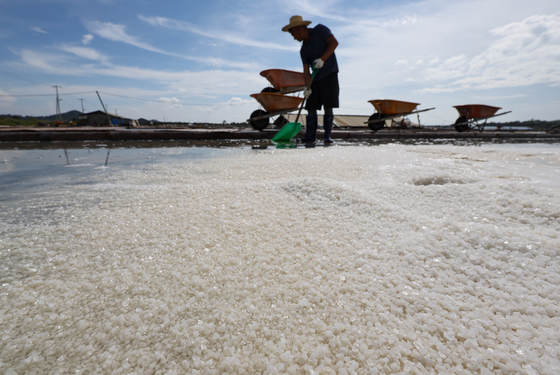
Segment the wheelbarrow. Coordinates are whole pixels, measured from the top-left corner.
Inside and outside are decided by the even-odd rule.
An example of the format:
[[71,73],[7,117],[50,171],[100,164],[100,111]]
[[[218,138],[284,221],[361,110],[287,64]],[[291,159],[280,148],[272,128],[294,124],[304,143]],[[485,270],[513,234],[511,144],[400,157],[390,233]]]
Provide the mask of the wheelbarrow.
[[[400,129],[407,128],[410,123],[410,121],[405,117],[412,114],[417,114],[418,124],[420,125],[419,113],[435,109],[436,108],[432,108],[420,110],[416,110],[416,108],[420,103],[402,101],[385,99],[378,99],[369,101],[375,108],[377,112],[376,112],[370,116],[367,122],[365,122],[371,130],[375,132],[385,127],[388,120],[391,120],[391,127],[395,127]],[[400,120],[395,120],[400,118]]]
[[283,94],[291,93],[304,90],[305,89],[305,85],[303,73],[294,71],[279,69],[269,69],[261,72],[260,75],[266,78],[272,85],[275,90]]
[[260,93],[249,95],[256,99],[263,109],[256,109],[250,116],[248,121],[255,130],[263,130],[269,126],[271,117],[279,116],[273,122],[276,127],[281,128],[289,122],[283,115],[297,110],[304,98],[285,94],[298,92],[305,90],[304,73],[280,69],[270,69],[261,72],[260,75],[264,77],[271,83],[272,87],[266,87]]
[[453,107],[457,109],[460,116],[456,121],[454,125],[456,130],[460,132],[468,131],[469,129],[474,130],[483,131],[488,119],[510,113],[511,111],[496,114],[497,111],[501,109],[501,107],[497,107],[478,104],[471,104],[467,105],[458,105]]

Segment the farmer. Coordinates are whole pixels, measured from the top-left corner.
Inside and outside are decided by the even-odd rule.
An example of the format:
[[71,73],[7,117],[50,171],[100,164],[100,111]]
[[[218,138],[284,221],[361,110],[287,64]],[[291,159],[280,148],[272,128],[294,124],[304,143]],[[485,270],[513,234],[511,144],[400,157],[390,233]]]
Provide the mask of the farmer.
[[331,134],[333,123],[333,108],[339,108],[338,64],[334,52],[339,43],[329,29],[320,23],[313,28],[307,28],[311,21],[304,21],[300,15],[290,17],[290,23],[281,29],[285,32],[290,32],[294,39],[302,43],[300,53],[303,64],[303,73],[306,86],[308,86],[311,79],[310,68],[319,69],[310,87],[304,91],[304,95],[307,100],[305,107],[308,113],[306,120],[307,125],[305,137],[300,140],[306,143],[315,143],[318,123],[317,111],[324,107],[323,125],[324,129],[324,142],[328,144],[332,143]]

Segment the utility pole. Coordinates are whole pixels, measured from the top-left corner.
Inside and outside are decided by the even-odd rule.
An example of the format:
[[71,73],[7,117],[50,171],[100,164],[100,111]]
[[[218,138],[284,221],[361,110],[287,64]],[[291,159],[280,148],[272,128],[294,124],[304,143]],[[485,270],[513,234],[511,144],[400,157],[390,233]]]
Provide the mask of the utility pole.
[[97,90],[96,92],[98,97],[106,114],[108,120],[108,124],[109,126],[113,126],[112,121],[111,123],[110,117],[104,104]]
[[85,111],[83,103],[85,99],[77,99],[81,101],[82,111],[82,113],[85,113]]
[[59,121],[62,122],[61,116],[60,103],[60,101],[63,99],[59,99],[58,88],[63,88],[57,85],[55,85],[51,87],[54,87],[56,90],[56,114],[58,118]]

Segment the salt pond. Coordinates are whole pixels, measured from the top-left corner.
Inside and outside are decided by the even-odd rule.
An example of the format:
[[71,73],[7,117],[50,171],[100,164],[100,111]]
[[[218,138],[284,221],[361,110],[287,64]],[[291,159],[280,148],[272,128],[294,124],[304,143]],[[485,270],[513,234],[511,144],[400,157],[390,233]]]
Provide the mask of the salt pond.
[[0,372],[6,374],[61,373],[212,374],[237,373],[340,374],[439,373],[514,374],[556,374],[560,373],[560,144],[532,144],[467,146],[390,144],[372,147],[354,146],[308,149],[186,148],[112,149],[108,161],[105,146],[66,150],[0,150],[0,287]]

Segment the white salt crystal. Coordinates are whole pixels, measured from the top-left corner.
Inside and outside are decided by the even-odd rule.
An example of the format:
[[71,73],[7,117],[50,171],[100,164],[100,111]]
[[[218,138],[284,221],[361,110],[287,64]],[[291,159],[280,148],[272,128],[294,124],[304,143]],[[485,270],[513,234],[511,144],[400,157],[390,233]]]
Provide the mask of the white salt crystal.
[[[550,151],[546,163],[530,161],[536,149],[525,145],[486,145],[479,147],[389,145],[377,147],[353,147],[230,154],[231,150],[216,151],[220,157],[197,163],[188,160],[146,169],[125,168],[89,177],[86,184],[49,186],[33,203],[37,207],[63,207],[43,214],[43,224],[34,223],[19,204],[4,203],[0,216],[2,275],[0,294],[3,351],[0,373],[38,372],[44,367],[60,373],[83,367],[84,372],[217,373],[386,373],[434,371],[451,374],[460,370],[490,374],[490,369],[514,372],[554,373],[558,366],[558,311],[560,196],[554,173],[536,177],[537,170],[560,166],[558,146],[542,146]],[[507,164],[521,156],[526,164]]]

